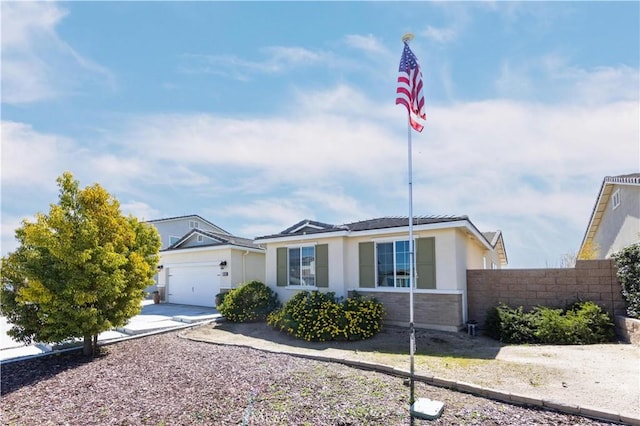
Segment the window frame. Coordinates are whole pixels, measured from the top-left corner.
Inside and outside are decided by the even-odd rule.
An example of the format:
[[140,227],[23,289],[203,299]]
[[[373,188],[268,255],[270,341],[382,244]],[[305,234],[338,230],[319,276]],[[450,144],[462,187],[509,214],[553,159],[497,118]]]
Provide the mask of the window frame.
[[[299,246],[291,246],[287,247],[287,287],[303,287],[308,288],[313,287],[317,287],[317,280],[318,280],[316,263],[317,263],[316,245],[301,245]],[[292,275],[291,252],[294,251],[298,251],[298,258],[299,260],[297,269],[299,274],[298,278],[298,283],[292,283]],[[312,250],[313,252],[309,264],[305,266],[305,258],[309,258],[309,256],[302,253],[306,250]],[[312,276],[313,280],[313,284],[309,284],[305,283],[305,276],[308,281]],[[307,270],[307,275],[303,272]]]
[[[410,278],[411,246],[408,239],[396,239],[386,240],[382,240],[374,241],[374,260],[376,265],[374,269],[375,275],[375,288],[386,289],[410,289]],[[391,243],[393,251],[392,253],[393,259],[393,286],[384,285],[380,285],[379,249],[381,245],[385,245]],[[399,253],[402,254],[406,253],[408,260],[403,263],[407,265],[407,273],[404,277],[398,274],[399,258],[398,260]],[[404,243],[407,245],[406,252],[398,251],[398,243]],[[402,280],[406,281],[406,287],[397,283]],[[416,283],[414,279],[414,288],[416,288]],[[416,271],[414,267],[414,277]],[[414,239],[414,248],[415,246],[415,237]],[[386,277],[387,281],[390,277]]]
[[617,189],[613,192],[612,197],[612,210],[614,210],[618,208],[621,204],[621,200],[620,189]]

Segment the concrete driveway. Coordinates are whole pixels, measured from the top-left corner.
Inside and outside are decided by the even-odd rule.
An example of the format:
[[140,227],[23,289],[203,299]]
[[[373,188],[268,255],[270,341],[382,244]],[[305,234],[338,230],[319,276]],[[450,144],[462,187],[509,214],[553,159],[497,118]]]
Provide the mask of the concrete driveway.
[[[98,337],[99,342],[105,343],[147,334],[185,327],[202,322],[215,320],[221,316],[215,308],[197,306],[173,304],[155,304],[150,300],[143,300],[140,314],[135,316],[123,327],[102,333]],[[0,316],[0,362],[10,361],[72,347],[78,345],[79,341],[58,345],[53,345],[37,343],[28,346],[13,340],[7,333],[11,326],[4,317]]]

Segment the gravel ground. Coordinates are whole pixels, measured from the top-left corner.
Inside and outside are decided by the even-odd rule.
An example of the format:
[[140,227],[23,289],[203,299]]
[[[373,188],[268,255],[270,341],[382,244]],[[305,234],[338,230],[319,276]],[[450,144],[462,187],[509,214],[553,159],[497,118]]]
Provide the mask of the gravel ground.
[[[245,348],[191,341],[180,336],[178,331],[118,343],[105,347],[100,358],[86,359],[76,352],[1,365],[1,423],[5,425],[305,425],[405,425],[410,423],[408,412],[409,390],[400,378],[345,366]],[[444,402],[446,406],[441,417],[434,421],[416,420],[414,424],[447,425],[457,424],[474,425],[599,425],[610,424],[581,417],[502,403],[417,383],[415,394]]]

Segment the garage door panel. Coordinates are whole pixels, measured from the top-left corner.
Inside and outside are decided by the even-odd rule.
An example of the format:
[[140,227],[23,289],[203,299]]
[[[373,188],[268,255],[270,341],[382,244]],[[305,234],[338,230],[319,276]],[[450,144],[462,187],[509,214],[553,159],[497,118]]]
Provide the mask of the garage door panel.
[[215,295],[219,293],[220,285],[219,269],[214,266],[186,266],[182,267],[171,267],[169,271],[168,290],[168,302],[172,303],[193,305],[215,307],[214,299]]

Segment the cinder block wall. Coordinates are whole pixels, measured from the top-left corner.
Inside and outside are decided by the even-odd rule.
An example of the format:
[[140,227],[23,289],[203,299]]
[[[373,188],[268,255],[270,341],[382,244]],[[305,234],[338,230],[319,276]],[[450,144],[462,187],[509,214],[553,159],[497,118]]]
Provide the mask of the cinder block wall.
[[[414,327],[448,331],[457,331],[463,326],[462,311],[462,294],[436,294],[414,293]],[[374,297],[384,305],[386,313],[384,320],[385,324],[409,326],[409,293],[373,292],[360,293],[367,297]]]
[[522,306],[527,311],[538,305],[560,308],[579,299],[593,301],[613,315],[626,315],[626,304],[622,296],[621,287],[616,278],[616,268],[612,259],[594,260],[577,261],[575,268],[541,269],[467,270],[468,308],[469,319],[478,321],[482,328],[487,310],[499,303],[504,303],[512,307]]

